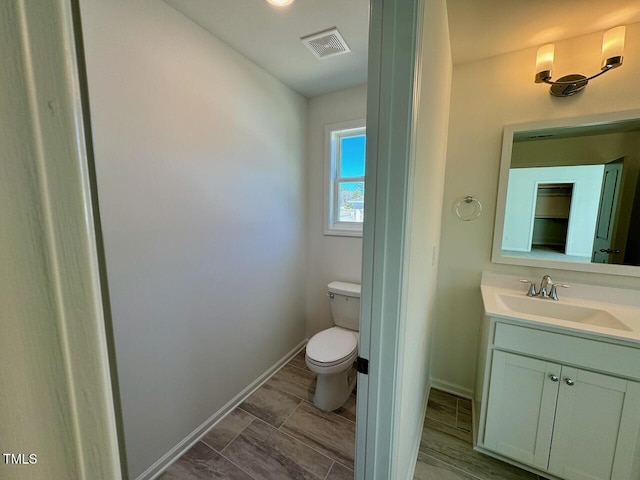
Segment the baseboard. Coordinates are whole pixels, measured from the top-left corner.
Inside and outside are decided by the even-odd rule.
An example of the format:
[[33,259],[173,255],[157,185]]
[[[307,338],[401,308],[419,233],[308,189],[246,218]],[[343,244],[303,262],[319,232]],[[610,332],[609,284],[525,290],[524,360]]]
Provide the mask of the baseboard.
[[144,472],[135,479],[138,480],[153,480],[160,476],[165,470],[203,437],[208,431],[245,400],[281,369],[291,359],[303,349],[309,339],[305,339],[279,360],[252,383],[244,389],[181,441],[152,465]]
[[466,388],[459,385],[447,382],[437,379],[431,378],[430,383],[431,387],[460,397],[465,398],[472,400],[474,397],[474,391]]

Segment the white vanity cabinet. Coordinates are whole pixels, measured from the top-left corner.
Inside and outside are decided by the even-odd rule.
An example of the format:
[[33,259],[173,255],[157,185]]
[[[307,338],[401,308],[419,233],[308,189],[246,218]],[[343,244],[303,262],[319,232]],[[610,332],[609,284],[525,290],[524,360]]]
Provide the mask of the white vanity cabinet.
[[550,330],[525,322],[485,317],[483,356],[483,390],[476,449],[552,477],[571,480],[640,480],[640,350],[633,345],[607,342],[595,337],[581,336]]
[[558,383],[552,383],[550,377],[554,375],[559,376],[561,368],[559,365],[519,355],[512,354],[501,351],[494,351],[484,434],[484,446],[488,449],[527,464],[546,470],[548,466],[558,390]]

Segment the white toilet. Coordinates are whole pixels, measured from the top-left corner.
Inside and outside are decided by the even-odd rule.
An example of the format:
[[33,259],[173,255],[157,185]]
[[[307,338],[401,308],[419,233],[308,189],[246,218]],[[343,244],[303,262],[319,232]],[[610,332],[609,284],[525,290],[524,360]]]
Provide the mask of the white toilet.
[[344,282],[334,281],[328,284],[328,295],[330,299],[333,321],[335,326],[317,333],[309,341],[306,348],[306,363],[310,370],[318,374],[314,399],[314,403],[318,408],[328,411],[336,410],[344,404],[355,387],[357,376],[354,363],[358,355],[360,300],[361,285]]

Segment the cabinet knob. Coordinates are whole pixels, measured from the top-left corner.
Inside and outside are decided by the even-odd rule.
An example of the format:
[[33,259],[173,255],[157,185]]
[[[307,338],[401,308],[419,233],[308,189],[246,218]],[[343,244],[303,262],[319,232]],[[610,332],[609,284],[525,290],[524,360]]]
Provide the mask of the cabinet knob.
[[575,383],[572,379],[568,378],[566,378],[565,381],[566,385],[570,386],[574,386],[575,384]]
[[559,381],[559,377],[553,374],[552,374],[548,377],[550,378],[552,382],[557,382]]

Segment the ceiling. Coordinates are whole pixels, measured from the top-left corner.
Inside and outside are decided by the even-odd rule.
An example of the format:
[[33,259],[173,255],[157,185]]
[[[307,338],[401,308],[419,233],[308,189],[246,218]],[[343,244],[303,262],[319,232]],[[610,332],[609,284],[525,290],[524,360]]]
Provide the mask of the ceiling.
[[[369,0],[296,0],[292,5],[282,8],[270,6],[265,0],[164,0],[170,5],[224,42],[304,96],[311,97],[352,86],[364,84],[367,80],[367,57]],[[318,60],[301,42],[299,38],[332,28],[336,26],[350,49],[350,53]]]
[[[166,0],[164,1],[224,42],[304,96],[311,97],[348,87],[363,84],[367,81],[368,0],[296,0],[292,5],[282,8],[273,7],[264,0]],[[453,61],[458,64],[608,29],[614,26],[640,22],[640,0],[447,0]],[[299,39],[336,26],[352,51],[348,54],[317,60]]]

